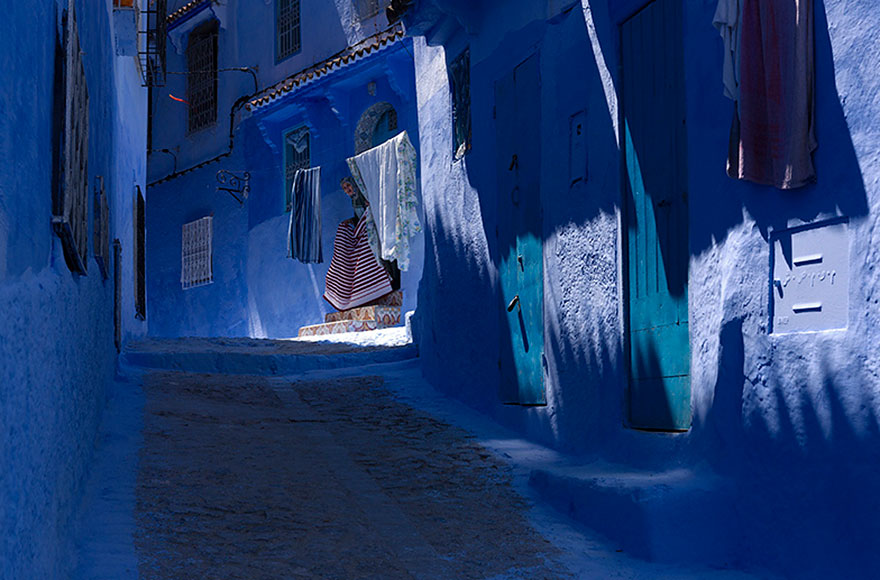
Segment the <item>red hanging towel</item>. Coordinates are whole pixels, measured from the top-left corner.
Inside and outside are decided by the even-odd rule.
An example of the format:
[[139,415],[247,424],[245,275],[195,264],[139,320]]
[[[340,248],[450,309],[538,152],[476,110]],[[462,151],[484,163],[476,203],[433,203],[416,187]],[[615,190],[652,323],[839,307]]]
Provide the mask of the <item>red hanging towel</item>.
[[371,214],[369,206],[355,227],[350,219],[345,221],[338,226],[331,263],[327,274],[324,298],[338,310],[346,310],[360,306],[385,295],[392,291],[391,280],[385,269],[380,265],[370,247],[366,232]]
[[811,156],[817,145],[814,130],[815,111],[813,25],[813,0],[743,0],[740,48],[739,127],[734,121],[734,144],[738,128],[738,145],[731,148],[727,172],[731,177],[787,189],[800,187],[816,180]]

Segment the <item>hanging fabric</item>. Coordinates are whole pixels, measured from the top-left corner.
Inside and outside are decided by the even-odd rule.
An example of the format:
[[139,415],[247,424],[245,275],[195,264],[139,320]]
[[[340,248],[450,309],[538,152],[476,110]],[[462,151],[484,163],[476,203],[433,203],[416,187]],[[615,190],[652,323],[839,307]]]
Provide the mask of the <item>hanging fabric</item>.
[[741,0],[719,0],[713,20],[713,25],[718,29],[724,43],[723,70],[724,95],[734,101],[739,99],[740,32],[741,10]]
[[306,263],[323,263],[321,240],[322,223],[321,215],[320,166],[314,168],[298,170],[294,176],[292,188],[290,217],[288,233],[288,257]]
[[367,207],[359,221],[345,220],[338,226],[334,246],[334,251],[326,278],[325,299],[338,310],[346,310],[360,306],[386,295],[392,291],[391,280],[387,272],[377,261],[370,248],[366,231],[371,219],[371,208]]
[[421,231],[417,210],[416,183],[416,152],[405,131],[395,137],[348,160],[350,170],[359,187],[369,202],[378,233],[383,260],[396,260],[401,271],[408,271],[410,259],[410,238]]
[[770,2],[763,0],[743,0],[740,24],[738,105],[733,124],[727,173],[732,177],[785,189],[797,188],[815,181],[812,153],[817,147],[815,134],[814,24],[812,0],[792,0],[785,2]]

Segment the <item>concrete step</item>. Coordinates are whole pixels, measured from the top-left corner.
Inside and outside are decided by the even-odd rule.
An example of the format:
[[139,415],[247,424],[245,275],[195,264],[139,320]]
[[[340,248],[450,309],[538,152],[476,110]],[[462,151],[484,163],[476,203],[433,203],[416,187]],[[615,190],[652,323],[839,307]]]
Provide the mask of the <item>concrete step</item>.
[[733,531],[738,528],[735,504],[735,491],[729,482],[711,473],[701,473],[688,469],[678,469],[662,472],[640,472],[603,464],[532,470],[529,480],[530,485],[559,510],[601,533],[632,555],[658,562],[703,564],[725,566],[735,561],[739,542]]
[[321,369],[349,368],[371,364],[394,362],[417,358],[419,349],[413,344],[398,346],[362,346],[340,342],[324,342],[235,338],[187,338],[183,339],[152,339],[128,344],[121,354],[122,365],[153,369],[179,370],[188,372],[269,375],[286,375]]
[[346,320],[355,321],[374,321],[386,326],[392,326],[400,323],[401,315],[401,306],[396,306],[373,305],[371,306],[365,306],[343,311],[329,313],[325,315],[325,323],[337,322]]
[[298,334],[299,337],[305,337],[322,336],[353,332],[364,332],[389,327],[374,320],[339,320],[341,321],[327,322],[321,324],[306,326],[299,329]]

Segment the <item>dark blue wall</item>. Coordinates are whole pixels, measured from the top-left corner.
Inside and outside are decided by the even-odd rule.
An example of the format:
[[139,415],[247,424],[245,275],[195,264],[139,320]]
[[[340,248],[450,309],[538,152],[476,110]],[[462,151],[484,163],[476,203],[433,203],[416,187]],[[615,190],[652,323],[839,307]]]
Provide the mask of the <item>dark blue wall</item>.
[[[64,94],[54,82],[56,45],[61,39],[61,15],[68,3],[58,0],[5,5],[0,34],[4,57],[0,61],[0,107],[0,150],[5,161],[0,168],[0,530],[0,578],[68,578],[71,521],[92,448],[107,385],[115,366],[112,282],[102,280],[89,243],[88,276],[75,276],[66,267],[60,244],[51,227],[52,173],[53,103]],[[90,193],[97,175],[103,175],[111,209],[111,237],[121,238],[129,262],[131,254],[131,197],[135,183],[145,184],[145,97],[134,58],[115,57],[111,1],[76,3],[90,101],[89,164]],[[135,321],[133,305],[124,311],[126,337],[143,333],[143,325]],[[129,263],[123,277],[127,305],[132,305],[132,271]]]

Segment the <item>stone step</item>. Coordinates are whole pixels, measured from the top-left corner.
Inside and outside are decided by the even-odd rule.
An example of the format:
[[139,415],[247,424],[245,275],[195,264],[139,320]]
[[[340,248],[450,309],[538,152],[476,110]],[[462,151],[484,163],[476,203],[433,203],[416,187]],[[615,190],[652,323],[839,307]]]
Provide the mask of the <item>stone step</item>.
[[330,322],[314,325],[306,326],[299,329],[298,337],[322,336],[336,334],[354,332],[364,332],[389,327],[375,320],[339,320],[341,321]]
[[684,468],[661,472],[639,472],[616,466],[600,465],[585,465],[532,470],[529,479],[530,486],[559,510],[603,534],[628,553],[654,561],[723,566],[734,560],[739,540],[733,531],[736,527],[735,491],[729,482],[711,473],[703,473]]
[[149,339],[126,345],[120,361],[123,366],[184,371],[191,372],[266,375],[290,375],[319,369],[348,368],[371,364],[394,362],[415,358],[419,355],[416,345],[410,344],[399,346],[359,346],[342,343],[314,342],[287,340],[232,338],[190,338],[186,339]]
[[392,326],[400,323],[401,315],[401,306],[395,306],[371,305],[355,308],[348,310],[330,313],[325,316],[325,323],[329,323],[349,320],[350,321],[374,321],[386,326]]

